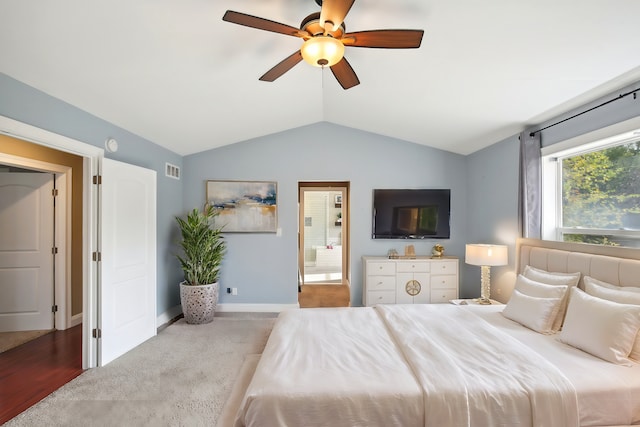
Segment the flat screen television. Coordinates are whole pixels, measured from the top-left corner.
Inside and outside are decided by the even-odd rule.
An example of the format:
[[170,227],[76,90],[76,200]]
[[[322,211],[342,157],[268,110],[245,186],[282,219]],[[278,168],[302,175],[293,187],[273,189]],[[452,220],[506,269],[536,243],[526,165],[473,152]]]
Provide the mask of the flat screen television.
[[450,239],[450,189],[374,189],[373,196],[373,220],[372,235],[373,239]]

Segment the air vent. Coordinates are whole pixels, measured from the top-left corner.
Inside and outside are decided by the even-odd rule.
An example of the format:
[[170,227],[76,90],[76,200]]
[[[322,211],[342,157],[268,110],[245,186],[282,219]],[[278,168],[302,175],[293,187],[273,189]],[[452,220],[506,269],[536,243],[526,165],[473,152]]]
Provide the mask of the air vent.
[[165,175],[168,177],[175,179],[180,180],[180,167],[177,166],[169,163],[165,163]]

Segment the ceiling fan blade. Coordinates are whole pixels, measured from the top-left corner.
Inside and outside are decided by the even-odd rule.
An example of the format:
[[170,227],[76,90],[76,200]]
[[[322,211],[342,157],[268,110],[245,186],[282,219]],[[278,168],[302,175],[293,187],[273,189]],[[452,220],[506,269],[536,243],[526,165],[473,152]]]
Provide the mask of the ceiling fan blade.
[[[347,15],[355,0],[323,0],[319,22],[321,26],[327,30],[333,31],[337,31]],[[332,22],[333,26],[332,28],[325,28],[325,24],[326,20]]]
[[227,10],[222,19],[225,21],[245,26],[267,31],[293,36],[298,37],[310,37],[310,35],[306,32],[297,28],[284,24],[258,17],[238,12]]
[[391,29],[387,30],[374,30],[348,33],[343,36],[341,40],[345,46],[379,48],[416,48],[420,47],[424,31],[422,30],[396,30]]
[[300,50],[298,50],[286,58],[264,74],[264,75],[259,78],[259,80],[264,81],[273,82],[296,65],[303,59]]
[[343,88],[346,90],[361,83],[358,78],[353,69],[344,56],[338,63],[330,67],[335,77]]

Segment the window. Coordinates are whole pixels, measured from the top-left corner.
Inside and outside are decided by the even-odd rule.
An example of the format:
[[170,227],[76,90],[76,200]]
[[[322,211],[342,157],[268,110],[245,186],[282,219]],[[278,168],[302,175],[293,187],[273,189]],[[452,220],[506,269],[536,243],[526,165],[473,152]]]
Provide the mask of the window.
[[543,238],[553,240],[633,247],[640,247],[640,131],[635,130],[617,136],[582,144],[567,149],[553,151],[553,146],[543,149]]

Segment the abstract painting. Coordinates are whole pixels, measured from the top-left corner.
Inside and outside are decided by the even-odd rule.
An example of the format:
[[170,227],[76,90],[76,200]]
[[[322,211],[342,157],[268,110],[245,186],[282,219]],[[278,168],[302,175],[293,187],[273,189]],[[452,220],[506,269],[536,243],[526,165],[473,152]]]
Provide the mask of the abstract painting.
[[269,181],[241,181],[219,180],[208,180],[206,191],[207,202],[218,210],[219,214],[215,219],[214,225],[222,228],[222,232],[257,233],[275,233],[277,229],[277,183]]

